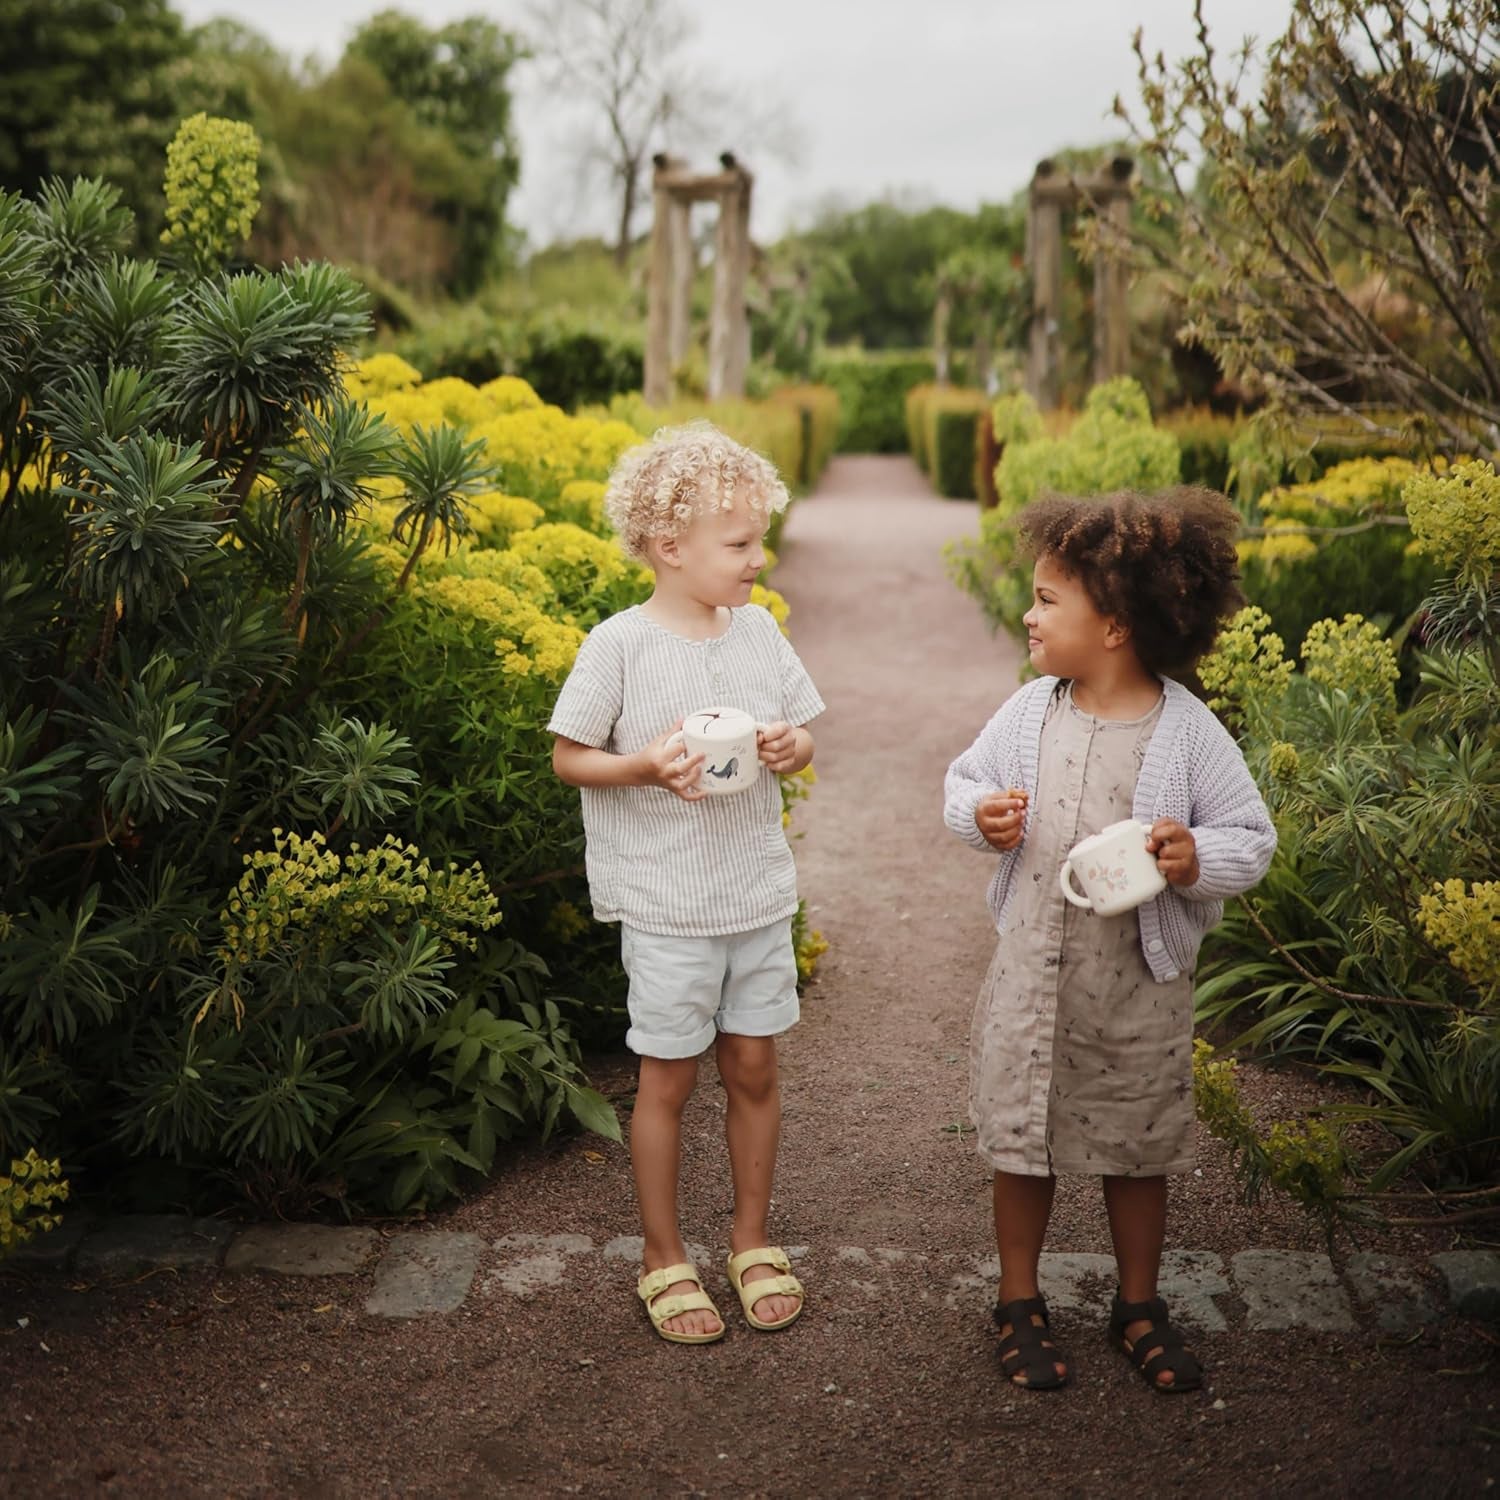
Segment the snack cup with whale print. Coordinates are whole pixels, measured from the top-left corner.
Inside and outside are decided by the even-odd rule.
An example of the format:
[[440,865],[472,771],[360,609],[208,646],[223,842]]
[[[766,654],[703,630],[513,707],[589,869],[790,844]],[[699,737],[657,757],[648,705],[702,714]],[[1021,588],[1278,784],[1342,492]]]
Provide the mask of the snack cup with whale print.
[[704,758],[698,785],[700,790],[713,795],[728,795],[745,790],[755,783],[761,768],[756,734],[765,727],[748,715],[731,707],[714,707],[697,711],[686,716],[682,728],[669,738],[667,746],[678,745],[689,755],[701,754]]

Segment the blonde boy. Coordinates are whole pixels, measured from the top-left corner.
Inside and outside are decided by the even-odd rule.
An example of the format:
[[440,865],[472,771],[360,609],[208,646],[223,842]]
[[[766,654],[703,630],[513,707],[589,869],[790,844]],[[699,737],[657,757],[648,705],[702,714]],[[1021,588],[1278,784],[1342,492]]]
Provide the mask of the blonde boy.
[[737,707],[767,727],[757,735],[759,759],[771,771],[790,775],[811,763],[814,742],[805,725],[825,707],[802,664],[768,612],[750,603],[770,516],[787,505],[786,489],[768,462],[702,422],[667,430],[620,458],[607,489],[605,508],[628,553],[653,569],[652,598],[599,624],[582,646],[550,721],[556,774],[582,791],[590,890],[596,918],[621,922],[623,964],[629,977],[627,1045],[640,1055],[639,1085],[629,1135],[644,1236],[643,1267],[637,1290],[658,1333],[673,1342],[706,1343],[722,1337],[725,1326],[688,1258],[678,1223],[677,1196],[682,1112],[695,1084],[698,1056],[712,1043],[727,1096],[726,1132],[735,1191],[728,1274],[752,1328],[782,1328],[799,1316],[805,1295],[782,1250],[769,1242],[768,1216],[781,1121],[775,1038],[799,1019],[791,925],[797,902],[794,864],[782,827],[778,780],[766,774],[733,796],[707,796],[699,785],[703,761],[669,742],[687,714],[712,705]]

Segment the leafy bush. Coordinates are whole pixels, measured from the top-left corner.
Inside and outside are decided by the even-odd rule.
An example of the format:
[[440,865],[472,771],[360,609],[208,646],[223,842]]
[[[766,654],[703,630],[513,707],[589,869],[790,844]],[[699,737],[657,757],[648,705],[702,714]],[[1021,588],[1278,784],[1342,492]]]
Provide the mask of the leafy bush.
[[1032,594],[1029,571],[1019,565],[1014,517],[1028,502],[1047,491],[1085,496],[1129,489],[1147,493],[1178,483],[1181,460],[1174,437],[1152,426],[1145,394],[1134,380],[1123,377],[1097,385],[1090,393],[1081,416],[1057,436],[1049,435],[1046,423],[1029,396],[1016,394],[1000,397],[992,411],[996,443],[1004,443],[995,473],[997,506],[981,513],[979,538],[950,545],[949,568],[959,585],[976,597],[993,625],[1018,633]]
[[643,378],[643,342],[639,332],[561,313],[504,318],[470,306],[431,321],[396,340],[394,350],[430,379],[447,376],[481,385],[506,374],[524,379],[545,402],[567,409],[609,401],[614,395],[640,389]]
[[990,400],[982,391],[926,384],[915,387],[905,397],[906,428],[913,457],[927,472],[937,493],[946,497],[972,499],[979,493],[979,478],[976,472],[980,449],[980,424]]
[[1333,466],[1318,480],[1271,490],[1258,501],[1260,526],[1238,544],[1246,595],[1264,608],[1290,649],[1297,650],[1314,619],[1356,612],[1399,625],[1407,620],[1436,582],[1435,565],[1412,550],[1401,496],[1403,488],[1420,470],[1408,460],[1363,458]]
[[1263,611],[1248,611],[1228,630],[1200,673],[1214,705],[1236,725],[1251,768],[1267,791],[1282,840],[1266,882],[1235,905],[1208,942],[1198,995],[1200,1018],[1212,1024],[1247,1016],[1251,1022],[1236,1042],[1304,1058],[1329,1074],[1361,1085],[1362,1099],[1324,1111],[1330,1126],[1362,1122],[1383,1132],[1386,1144],[1375,1160],[1351,1161],[1321,1195],[1328,1210],[1355,1210],[1351,1188],[1381,1194],[1414,1170],[1434,1206],[1500,1213],[1500,977],[1493,934],[1500,909],[1500,580],[1500,484],[1489,465],[1469,464],[1450,473],[1416,474],[1403,487],[1416,545],[1435,558],[1446,577],[1429,598],[1416,694],[1401,706],[1395,647],[1358,615],[1309,629],[1297,673]]
[[1199,408],[1183,407],[1159,417],[1157,425],[1175,438],[1179,448],[1182,483],[1200,485],[1225,493],[1229,492],[1232,462],[1230,450],[1232,442],[1244,425],[1241,419]]
[[930,354],[897,352],[870,353],[829,351],[820,355],[815,365],[815,379],[838,392],[842,417],[837,449],[842,452],[900,452],[907,448],[904,419],[904,399],[911,386],[933,379],[934,367]]
[[[327,1201],[401,1208],[442,1198],[515,1132],[551,1128],[564,1108],[589,1127],[616,1132],[612,1111],[584,1083],[567,1017],[542,960],[497,927],[502,901],[489,865],[456,855],[455,821],[415,816],[441,806],[449,767],[418,764],[422,703],[402,723],[384,715],[378,673],[429,561],[468,532],[470,502],[495,487],[484,444],[447,425],[387,424],[341,391],[343,361],[367,328],[360,289],[328,265],[191,280],[121,256],[131,225],[108,187],[52,184],[36,204],[0,196],[0,794],[0,1153],[13,1158],[36,1146],[135,1203],[210,1201],[233,1190],[288,1211]],[[578,629],[547,619],[514,641],[530,670]],[[418,398],[404,371],[386,362],[391,402]],[[490,633],[487,675],[518,675],[498,658]],[[424,398],[440,412],[465,398],[452,390]]]
[[820,478],[836,447],[840,426],[840,402],[837,392],[830,386],[811,384],[796,384],[777,387],[770,392],[767,399],[774,403],[792,406],[799,414],[801,425],[798,468],[795,475],[786,475],[788,485],[801,493],[809,492]]

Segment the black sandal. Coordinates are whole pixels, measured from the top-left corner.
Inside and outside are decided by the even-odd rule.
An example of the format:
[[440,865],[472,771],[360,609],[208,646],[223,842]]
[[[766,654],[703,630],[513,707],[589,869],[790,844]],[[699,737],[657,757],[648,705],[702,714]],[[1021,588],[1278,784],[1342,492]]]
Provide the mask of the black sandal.
[[[1109,1342],[1129,1358],[1153,1390],[1164,1395],[1200,1389],[1203,1382],[1203,1368],[1186,1346],[1178,1329],[1170,1323],[1167,1306],[1160,1296],[1142,1302],[1126,1303],[1116,1294],[1112,1300],[1109,1330]],[[1131,1344],[1124,1331],[1130,1323],[1148,1321],[1152,1327]],[[1174,1379],[1167,1386],[1159,1383],[1158,1376],[1164,1372],[1170,1373]]]
[[[1012,1384],[1031,1390],[1047,1390],[1059,1388],[1067,1383],[1067,1374],[1059,1376],[1055,1367],[1058,1362],[1068,1364],[1065,1358],[1044,1336],[1048,1332],[1049,1318],[1044,1298],[1038,1296],[994,1306],[992,1315],[998,1328],[1010,1323],[1011,1332],[1002,1336],[999,1347],[1002,1369]],[[1030,1320],[1037,1314],[1043,1319],[1040,1328]],[[1015,1375],[1024,1375],[1024,1382],[1015,1382]]]

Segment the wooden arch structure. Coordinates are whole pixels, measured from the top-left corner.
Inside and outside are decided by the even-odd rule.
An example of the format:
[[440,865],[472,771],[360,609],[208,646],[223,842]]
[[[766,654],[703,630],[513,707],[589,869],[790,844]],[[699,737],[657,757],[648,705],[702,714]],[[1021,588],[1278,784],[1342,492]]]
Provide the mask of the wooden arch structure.
[[687,353],[691,340],[691,304],[694,270],[690,217],[692,204],[710,200],[718,203],[714,283],[709,339],[707,391],[710,398],[743,395],[750,356],[750,336],[746,296],[751,254],[749,223],[752,176],[728,151],[721,156],[719,173],[691,174],[681,160],[662,154],[654,158],[653,211],[648,288],[648,318],[643,385],[645,398],[652,405],[664,405],[672,396],[672,372]]
[[1029,189],[1026,246],[1026,259],[1032,286],[1032,310],[1026,371],[1026,388],[1043,410],[1057,407],[1061,350],[1060,319],[1062,280],[1062,221],[1064,212],[1085,204],[1107,223],[1094,260],[1094,383],[1129,372],[1128,274],[1126,264],[1114,248],[1128,230],[1130,202],[1134,192],[1132,159],[1120,155],[1087,178],[1077,180],[1046,159],[1037,165]]

